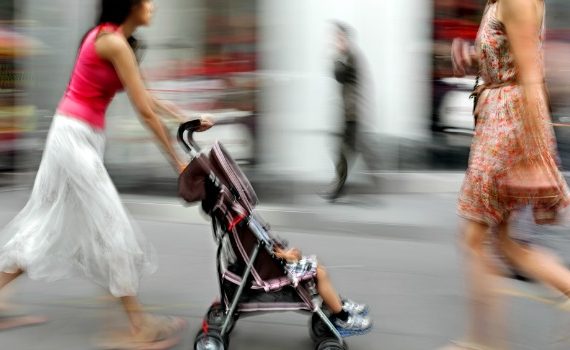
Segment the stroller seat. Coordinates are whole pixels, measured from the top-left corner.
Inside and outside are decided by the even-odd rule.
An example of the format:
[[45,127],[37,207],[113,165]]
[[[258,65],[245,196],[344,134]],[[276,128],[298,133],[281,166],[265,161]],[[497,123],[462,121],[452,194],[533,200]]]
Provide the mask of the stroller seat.
[[[238,308],[238,312],[286,311],[311,311],[312,307],[311,296],[306,292],[299,293],[299,289],[295,289],[290,281],[287,277],[282,277],[264,281],[265,285],[261,285],[253,280],[249,286],[249,290],[242,295]],[[230,271],[227,271],[222,274],[222,278],[226,281],[224,288],[226,291],[224,299],[233,294],[231,290],[237,288],[243,281],[242,277]],[[227,304],[230,302],[228,297]]]
[[[262,281],[258,281],[254,279],[249,287],[250,289],[255,290],[263,290],[267,292],[277,291],[287,286],[291,286],[293,284],[288,277],[284,276]],[[242,284],[242,277],[230,271],[227,271],[222,274],[222,278],[237,285]]]

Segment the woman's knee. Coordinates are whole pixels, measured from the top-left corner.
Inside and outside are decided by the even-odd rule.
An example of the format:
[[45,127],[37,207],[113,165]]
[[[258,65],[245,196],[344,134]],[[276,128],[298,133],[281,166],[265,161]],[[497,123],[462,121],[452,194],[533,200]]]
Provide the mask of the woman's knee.
[[509,248],[512,242],[509,232],[510,230],[509,226],[505,223],[502,223],[502,224],[498,226],[497,233],[497,243],[498,247],[502,250],[509,250]]
[[512,262],[518,257],[525,251],[524,246],[517,242],[512,239],[510,233],[510,226],[505,222],[498,226],[497,237],[497,246],[501,253],[508,259]]
[[487,225],[473,221],[469,221],[466,225],[463,232],[462,241],[464,247],[469,253],[478,254],[482,254],[484,249],[484,245],[487,238],[489,228]]

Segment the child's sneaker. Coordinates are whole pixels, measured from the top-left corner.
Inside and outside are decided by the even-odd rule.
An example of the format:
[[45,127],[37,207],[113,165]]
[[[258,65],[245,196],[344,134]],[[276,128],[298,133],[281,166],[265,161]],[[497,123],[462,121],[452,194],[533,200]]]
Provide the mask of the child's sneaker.
[[346,337],[350,336],[366,334],[371,330],[372,326],[371,320],[367,317],[360,315],[356,315],[350,314],[347,320],[343,321],[337,318],[333,322],[337,330],[342,337]]
[[342,301],[344,310],[353,315],[360,315],[364,316],[368,315],[369,307],[365,304],[360,304],[353,301],[352,300],[343,298]]

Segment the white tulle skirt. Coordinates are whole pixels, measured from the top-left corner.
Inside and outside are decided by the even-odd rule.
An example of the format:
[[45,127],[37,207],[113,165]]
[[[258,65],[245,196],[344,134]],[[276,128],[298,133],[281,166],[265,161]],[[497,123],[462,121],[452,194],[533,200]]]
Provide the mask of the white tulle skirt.
[[0,235],[0,271],[11,272],[23,269],[30,278],[50,281],[83,275],[109,290],[116,297],[136,295],[141,275],[156,270],[156,255],[153,248],[141,233],[135,229],[103,164],[103,156],[105,144],[105,135],[79,120],[64,116],[56,115],[49,132],[43,156],[29,200],[24,208],[5,228]]

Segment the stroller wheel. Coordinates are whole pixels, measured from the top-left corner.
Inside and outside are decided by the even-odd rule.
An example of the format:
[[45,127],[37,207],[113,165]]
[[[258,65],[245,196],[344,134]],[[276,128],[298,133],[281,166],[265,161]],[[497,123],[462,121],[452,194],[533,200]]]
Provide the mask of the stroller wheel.
[[346,350],[348,349],[345,344],[341,344],[337,339],[331,338],[330,338],[322,340],[322,341],[316,345],[316,350]]
[[206,319],[209,325],[220,327],[223,323],[225,314],[223,306],[219,303],[213,303],[208,310],[206,315]]
[[326,338],[334,337],[334,335],[328,326],[317,313],[313,313],[310,322],[310,337],[314,342],[318,342]]
[[228,350],[228,341],[223,339],[218,330],[214,329],[211,329],[206,333],[202,330],[198,333],[195,339],[194,346],[194,350]]
[[[209,326],[221,329],[226,317],[224,307],[219,303],[213,303],[207,311],[205,319]],[[228,334],[232,332],[235,326],[237,319],[237,315],[231,318],[228,330]]]

